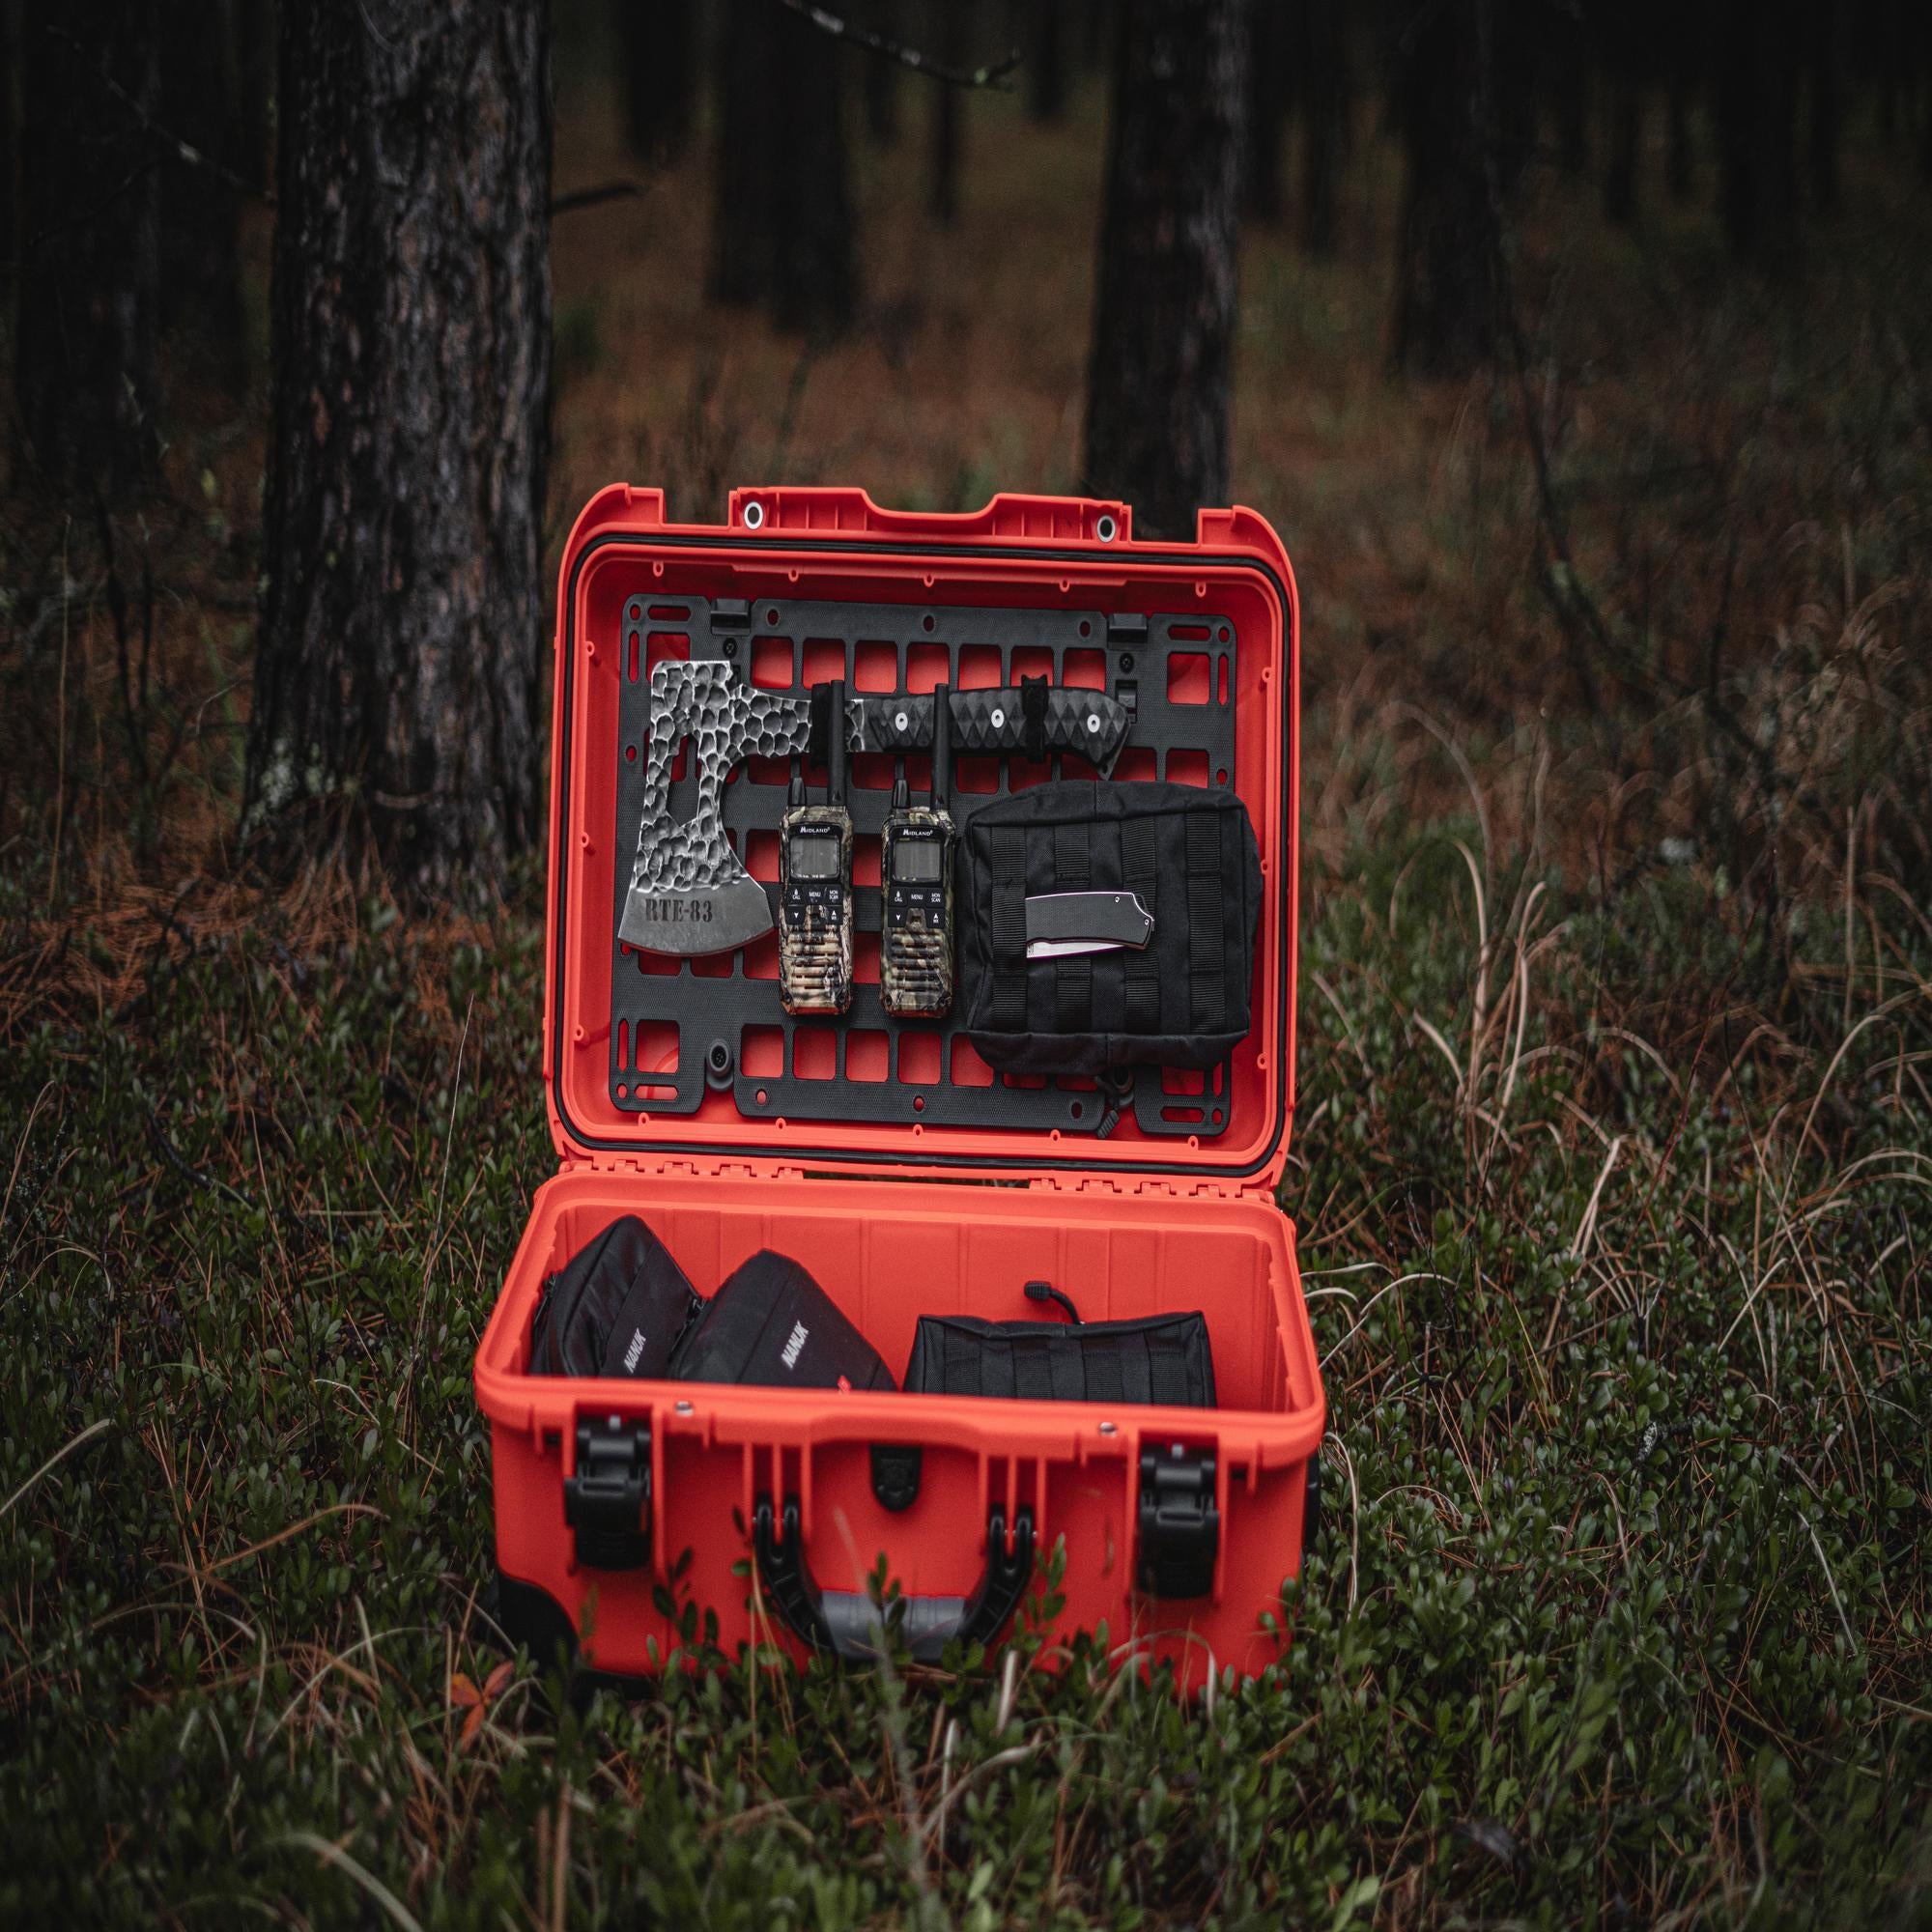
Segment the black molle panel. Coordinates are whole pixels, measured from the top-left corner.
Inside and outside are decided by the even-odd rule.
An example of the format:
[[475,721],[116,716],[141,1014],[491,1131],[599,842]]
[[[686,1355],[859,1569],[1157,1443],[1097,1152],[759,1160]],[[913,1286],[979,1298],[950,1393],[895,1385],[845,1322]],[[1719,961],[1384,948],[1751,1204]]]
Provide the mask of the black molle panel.
[[[738,952],[688,958],[642,953],[613,937],[631,879],[649,750],[649,668],[659,653],[729,663],[758,688],[803,696],[810,686],[842,675],[855,698],[949,682],[955,690],[1018,684],[1025,676],[1101,687],[1136,713],[1115,780],[1164,779],[1221,786],[1236,782],[1234,703],[1238,639],[1228,616],[987,607],[634,597],[624,607],[617,762],[610,1090],[623,1110],[674,1117],[696,1112],[710,1088],[728,1086],[745,1117],[1094,1133],[1114,1113],[1112,1096],[1089,1084],[1045,1080],[1021,1084],[978,1066],[983,1085],[956,1080],[952,1021],[894,1020],[878,997],[879,838],[891,799],[891,759],[856,754],[847,794],[856,838],[854,923],[858,979],[849,1014],[788,1017],[780,1007],[776,933]],[[754,759],[734,769],[723,794],[725,836],[776,902],[777,832],[785,810],[788,764]],[[1164,1092],[1160,1068],[1138,1069],[1122,1104],[1146,1135],[1211,1139],[1227,1129],[1226,1067],[1203,1075],[1198,1093]],[[1084,760],[1057,752],[1038,761],[956,748],[952,808],[957,821],[990,799],[1051,779],[1092,775]],[[695,762],[685,746],[672,762],[670,814],[682,823],[697,809]],[[915,803],[923,803],[924,754],[911,760]],[[823,798],[824,771],[810,768],[811,797]],[[721,1042],[731,1056],[727,1075],[712,1049]]]

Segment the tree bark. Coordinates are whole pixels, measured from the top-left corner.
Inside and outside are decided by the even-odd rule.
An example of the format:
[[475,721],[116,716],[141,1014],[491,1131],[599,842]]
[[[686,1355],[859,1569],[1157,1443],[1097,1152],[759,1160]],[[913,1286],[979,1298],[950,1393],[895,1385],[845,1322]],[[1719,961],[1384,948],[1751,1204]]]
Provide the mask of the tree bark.
[[[896,145],[899,135],[898,98],[898,63],[889,56],[874,53],[864,55],[864,107],[867,136],[874,145],[890,148]],[[874,31],[891,38],[896,23],[891,0],[870,0],[864,16]]]
[[1692,190],[1693,159],[1693,138],[1691,123],[1692,80],[1682,54],[1673,52],[1666,75],[1666,131],[1665,183],[1671,197],[1681,202],[1689,198]]
[[1823,3],[1809,10],[1807,23],[1810,43],[1807,52],[1809,105],[1807,157],[1813,202],[1822,211],[1835,212],[1841,204],[1840,148],[1842,144],[1844,94],[1837,7]]
[[1463,374],[1492,356],[1497,320],[1494,268],[1498,247],[1496,196],[1500,189],[1491,0],[1426,0],[1411,14],[1397,56],[1396,109],[1406,156],[1393,350],[1396,366],[1436,376]]
[[1288,0],[1249,0],[1249,51],[1247,59],[1246,149],[1244,159],[1243,213],[1253,221],[1272,227],[1282,218],[1282,141],[1292,84],[1298,78],[1292,53]]
[[763,301],[774,284],[773,207],[780,157],[776,126],[782,109],[776,11],[766,0],[728,0],[719,59],[712,211],[706,290],[709,299],[732,306],[752,306]]
[[42,471],[56,488],[99,488],[114,494],[153,475],[159,446],[154,417],[157,391],[158,182],[153,138],[142,120],[153,115],[158,88],[158,36],[152,7],[122,8],[110,0],[29,0],[22,22],[21,225],[22,271],[14,371],[21,424]]
[[1303,55],[1297,92],[1301,102],[1301,243],[1306,253],[1319,260],[1330,257],[1336,252],[1339,231],[1339,189],[1342,160],[1349,144],[1352,99],[1352,78],[1343,0],[1302,0]]
[[1727,238],[1735,256],[1770,270],[1784,265],[1796,221],[1798,70],[1792,39],[1797,27],[1794,0],[1728,0],[1718,55],[1718,112],[1722,170],[1722,213]]
[[247,384],[247,355],[240,271],[241,193],[227,175],[261,185],[264,156],[247,152],[240,51],[225,9],[210,0],[166,0],[160,60],[158,125],[215,164],[213,168],[189,161],[164,144],[159,145],[160,327],[172,346],[171,364],[178,363],[192,378],[236,395]]
[[841,101],[841,51],[837,41],[796,14],[765,0],[732,0],[725,22],[707,292],[714,300],[740,305],[764,304],[779,327],[823,338],[850,327],[859,299],[855,217],[848,183]]
[[0,324],[12,321],[20,238],[18,198],[20,23],[17,0],[0,0]]
[[696,11],[688,0],[611,0],[628,147],[638,157],[653,165],[667,165],[681,157],[689,145],[693,128],[696,67]]
[[1031,118],[1051,125],[1064,119],[1066,102],[1066,0],[1033,0],[1027,15],[1030,32],[1026,72],[1027,105]]
[[1088,490],[1130,501],[1140,534],[1191,537],[1198,508],[1227,500],[1230,400],[1243,141],[1246,10],[1243,0],[1121,0],[1086,423],[1086,474]]
[[460,877],[486,893],[503,886],[508,862],[538,836],[541,793],[536,725],[543,601],[540,562],[550,353],[548,5],[541,0],[282,0],[277,211],[272,287],[273,383],[263,544],[266,577],[248,761],[245,826],[280,853],[311,853],[323,839],[368,835],[397,890],[414,900],[446,894]]
[[[927,88],[930,112],[927,208],[933,221],[948,228],[957,222],[960,208],[959,181],[963,140],[963,90],[940,83]],[[940,0],[936,36],[939,57],[955,67],[962,63],[967,11],[957,0]]]
[[1605,217],[1616,225],[1628,227],[1634,223],[1637,198],[1637,174],[1641,135],[1642,96],[1638,75],[1629,64],[1620,65],[1612,74],[1609,99],[1609,141],[1604,186],[1604,210]]

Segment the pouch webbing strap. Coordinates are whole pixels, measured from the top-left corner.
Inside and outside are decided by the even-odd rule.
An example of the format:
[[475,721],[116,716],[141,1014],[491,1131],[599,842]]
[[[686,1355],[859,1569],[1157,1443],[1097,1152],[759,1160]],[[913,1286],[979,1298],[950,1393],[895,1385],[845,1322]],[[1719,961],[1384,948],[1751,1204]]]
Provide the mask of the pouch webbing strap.
[[940,1365],[940,1391],[950,1394],[979,1395],[983,1393],[982,1369],[988,1351],[949,1323],[939,1323],[938,1328],[942,1359]]
[[997,1031],[1019,1032],[1026,1028],[1027,980],[1025,900],[1026,891],[1026,845],[1023,828],[1000,826],[988,832],[988,862],[991,884],[988,938],[991,959],[991,1024]]
[[1190,993],[1189,1032],[1219,1033],[1225,1025],[1225,990],[1223,980],[1224,885],[1221,863],[1220,813],[1195,809],[1184,815]]
[[[1056,1028],[1062,1033],[1083,1033],[1093,1026],[1094,965],[1090,955],[1071,955],[1055,962]],[[1092,877],[1092,827],[1077,823],[1064,823],[1054,828],[1054,889],[1065,894],[1089,890]]]
[[1083,1346],[1082,1352],[1087,1400],[1099,1402],[1120,1402],[1124,1394],[1120,1344],[1102,1338],[1099,1346]]
[[[1161,912],[1156,900],[1157,864],[1155,822],[1151,815],[1123,816],[1121,826],[1123,883],[1154,916],[1157,930]],[[1160,1032],[1160,976],[1151,949],[1145,952],[1127,952],[1124,968],[1124,1030],[1131,1034],[1151,1034]]]
[[1185,1350],[1170,1332],[1155,1329],[1144,1337],[1149,1358],[1151,1401],[1160,1405],[1186,1406],[1191,1401]]
[[1053,1400],[1055,1395],[1051,1343],[1043,1336],[1015,1337],[1011,1344],[1012,1377],[1012,1394],[1021,1400]]

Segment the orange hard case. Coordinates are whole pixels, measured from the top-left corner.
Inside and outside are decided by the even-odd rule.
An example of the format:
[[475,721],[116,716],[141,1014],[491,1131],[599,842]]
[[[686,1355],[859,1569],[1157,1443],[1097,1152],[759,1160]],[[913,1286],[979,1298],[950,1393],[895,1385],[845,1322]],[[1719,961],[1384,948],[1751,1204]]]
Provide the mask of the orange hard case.
[[[502,1623],[538,1648],[561,1638],[596,1672],[649,1675],[679,1656],[682,1605],[715,1614],[718,1645],[806,1644],[772,1602],[778,1562],[824,1593],[862,1591],[880,1555],[909,1600],[969,1598],[1029,1530],[1036,1552],[1065,1548],[1058,1634],[1102,1630],[1119,1661],[1172,1659],[1183,1686],[1221,1666],[1253,1675],[1288,1641],[1280,1602],[1312,1529],[1324,1402],[1289,1222],[1275,1206],[1293,1115],[1299,638],[1292,567],[1270,526],[1248,509],[1202,511],[1193,544],[1136,544],[1123,503],[1006,495],[965,515],[887,512],[856,489],[739,489],[722,527],[669,524],[662,491],[616,485],[590,500],[564,546],[555,641],[543,1068],[559,1172],[542,1186],[477,1353],[474,1384],[491,1431]],[[1265,883],[1249,1037],[1226,1072],[1226,1128],[1215,1136],[1144,1134],[1129,1112],[1109,1136],[926,1123],[748,1120],[726,1091],[675,1117],[617,1103],[611,1079],[614,895],[636,838],[616,818],[619,688],[683,640],[654,633],[645,663],[627,661],[625,613],[683,597],[923,605],[959,630],[977,607],[1224,615],[1236,788],[1256,828]],[[1025,1283],[1047,1278],[1092,1321],[1199,1308],[1207,1316],[1220,1406],[1201,1409],[530,1377],[530,1324],[544,1279],[625,1212],[651,1226],[703,1294],[760,1247],[794,1257],[901,1376],[921,1314],[1030,1319]],[[880,1500],[875,1447],[917,1446],[917,1492],[903,1508]],[[952,1077],[936,1054],[898,1080]],[[1172,1521],[1164,1471],[1189,1471]],[[591,1517],[622,1537],[579,1535]],[[1161,1575],[1191,1594],[1153,1594]],[[901,677],[916,640],[897,639]]]

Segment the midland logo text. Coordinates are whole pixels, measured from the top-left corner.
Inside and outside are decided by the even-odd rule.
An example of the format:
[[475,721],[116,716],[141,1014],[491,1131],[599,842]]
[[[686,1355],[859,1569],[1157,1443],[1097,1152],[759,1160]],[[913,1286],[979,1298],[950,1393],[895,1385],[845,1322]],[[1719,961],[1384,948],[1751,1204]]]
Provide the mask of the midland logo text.
[[809,1331],[803,1322],[795,1322],[781,1354],[782,1365],[788,1370],[793,1369],[808,1339]]

